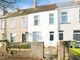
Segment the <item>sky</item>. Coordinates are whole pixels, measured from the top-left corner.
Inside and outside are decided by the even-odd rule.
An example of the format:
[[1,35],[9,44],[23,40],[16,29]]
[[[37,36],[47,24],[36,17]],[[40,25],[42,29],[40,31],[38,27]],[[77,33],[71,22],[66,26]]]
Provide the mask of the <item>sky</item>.
[[[33,3],[34,0],[16,0],[16,2],[13,6],[12,8],[8,9],[9,12],[13,12],[16,8],[23,9],[25,9],[32,8],[34,4],[34,1]],[[71,0],[37,0],[37,4],[38,6],[51,4],[62,2],[73,1]],[[11,1],[13,0],[9,0]],[[13,9],[13,7],[14,7],[14,8]]]
[[[33,7],[33,0],[16,0],[17,2],[15,5],[15,7],[17,7],[21,9],[24,9]],[[51,4],[61,2],[72,1],[70,0],[37,0],[37,2],[38,6],[43,5]]]

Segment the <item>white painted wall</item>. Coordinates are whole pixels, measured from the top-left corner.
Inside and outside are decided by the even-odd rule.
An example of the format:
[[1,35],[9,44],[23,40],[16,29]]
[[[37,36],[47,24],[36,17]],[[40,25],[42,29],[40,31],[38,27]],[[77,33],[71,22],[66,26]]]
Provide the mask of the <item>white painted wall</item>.
[[[80,26],[79,17],[79,12],[80,6],[76,7],[78,6],[74,7],[69,7],[71,8],[67,7],[69,8],[64,8],[59,10],[59,13],[63,11],[67,11],[68,13],[68,19],[69,23],[67,24],[60,24],[60,29],[58,30],[63,30],[64,32],[64,40],[73,40],[73,31],[76,30],[80,30]],[[60,18],[60,15],[59,16]],[[59,20],[60,20],[60,19],[59,18]]]
[[[58,40],[58,14],[57,9],[55,10],[49,11],[41,12],[30,14],[28,16],[28,26],[29,38],[29,42],[33,42],[32,37],[32,32],[37,32],[35,31],[41,32],[41,38],[39,42],[44,42],[45,46],[52,46],[56,45],[56,41]],[[34,26],[34,17],[35,15],[39,15],[40,16],[39,20],[40,18],[40,25],[38,26]],[[54,14],[54,24],[50,25],[49,22],[49,14],[52,13]],[[50,41],[49,38],[49,33],[50,31],[54,31],[54,41]]]

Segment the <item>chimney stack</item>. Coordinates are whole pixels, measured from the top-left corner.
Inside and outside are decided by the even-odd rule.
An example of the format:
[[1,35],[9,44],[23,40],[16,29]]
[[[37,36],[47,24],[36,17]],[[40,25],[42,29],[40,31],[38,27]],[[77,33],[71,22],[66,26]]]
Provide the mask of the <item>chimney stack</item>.
[[80,1],[80,0],[73,0],[77,2]]
[[74,0],[75,3],[78,4],[80,3],[80,0]]
[[8,12],[6,9],[3,9],[3,15],[6,15]]
[[38,7],[37,6],[37,0],[34,0],[34,8]]

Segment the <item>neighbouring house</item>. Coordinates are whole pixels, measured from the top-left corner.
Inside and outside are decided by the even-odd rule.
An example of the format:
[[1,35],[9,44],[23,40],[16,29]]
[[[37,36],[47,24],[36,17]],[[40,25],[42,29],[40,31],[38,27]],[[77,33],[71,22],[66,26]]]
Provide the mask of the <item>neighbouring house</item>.
[[[3,40],[5,38],[10,41],[9,42],[26,42],[28,39],[27,38],[28,38],[27,32],[28,33],[28,19],[27,19],[27,15],[24,15],[25,12],[21,10],[20,11],[18,10],[12,13],[8,14],[7,16],[4,17],[5,17],[0,19],[0,26],[1,26],[1,29],[0,30],[2,30],[0,31],[1,32],[2,37],[0,36],[1,38],[0,39]],[[4,21],[6,22],[4,23]],[[6,36],[4,36],[6,34]],[[5,23],[6,23],[6,24]],[[2,32],[1,32],[2,31]]]
[[[57,41],[61,40],[66,41],[71,41],[76,40],[77,42],[77,44],[80,48],[80,26],[79,28],[80,24],[80,1],[78,0],[74,0],[72,1],[60,3],[57,3],[49,5],[37,6],[37,4],[35,0],[34,7],[35,8],[31,8],[22,10],[18,10],[10,14],[4,18],[2,19],[5,19],[6,23],[6,29],[7,39],[11,42],[44,42],[44,45],[47,46],[56,46],[57,42]],[[1,31],[0,32],[0,36],[1,34],[3,35]],[[2,26],[1,24],[0,26]]]

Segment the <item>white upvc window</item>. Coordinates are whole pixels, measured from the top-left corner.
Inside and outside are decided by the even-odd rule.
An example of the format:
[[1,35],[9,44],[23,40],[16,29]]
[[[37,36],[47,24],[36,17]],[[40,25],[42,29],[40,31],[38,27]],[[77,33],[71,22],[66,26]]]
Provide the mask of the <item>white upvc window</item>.
[[27,27],[28,26],[28,22],[27,17],[22,17],[21,22],[21,27]]
[[73,33],[73,39],[80,42],[80,30],[75,30]]
[[35,16],[34,17],[34,23],[35,27],[37,24],[38,26],[40,21],[39,20],[39,16],[37,15]]
[[0,28],[1,30],[5,28],[5,21],[4,20],[0,20]]
[[15,42],[16,40],[16,33],[10,33],[10,42]]
[[60,19],[60,23],[64,23],[62,24],[68,23],[68,12],[61,12],[60,15],[61,16]]
[[54,24],[54,14],[49,14],[49,24]]
[[40,39],[40,32],[33,32],[33,42],[38,42]]
[[11,19],[10,22],[10,28],[16,28],[16,20],[15,19]]

